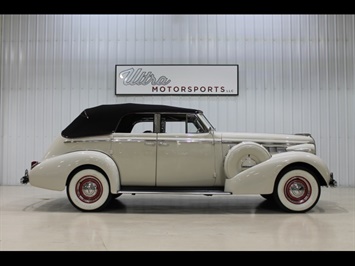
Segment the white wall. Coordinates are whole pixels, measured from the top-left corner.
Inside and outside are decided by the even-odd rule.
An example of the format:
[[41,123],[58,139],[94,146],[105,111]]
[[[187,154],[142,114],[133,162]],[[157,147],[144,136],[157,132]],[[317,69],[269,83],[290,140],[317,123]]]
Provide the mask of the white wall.
[[[355,15],[92,15],[2,15],[0,23],[2,29],[1,44],[1,97],[0,185],[18,185],[20,179],[31,160],[40,160],[48,146],[67,124],[78,115],[82,109],[100,104],[128,102],[161,103],[202,109],[219,130],[286,133],[309,132],[315,137],[319,156],[326,161],[341,186],[355,186],[355,106],[354,60],[355,52]],[[240,85],[239,96],[208,96],[204,97],[170,96],[114,96],[114,64],[190,64],[239,64],[240,74]]]

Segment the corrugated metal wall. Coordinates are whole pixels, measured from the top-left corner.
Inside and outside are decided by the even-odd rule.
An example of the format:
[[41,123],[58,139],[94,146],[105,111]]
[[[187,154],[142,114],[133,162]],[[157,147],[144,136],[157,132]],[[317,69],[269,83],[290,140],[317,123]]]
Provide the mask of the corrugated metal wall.
[[[355,86],[354,82],[355,30],[355,15],[2,15],[1,20],[1,124],[0,185],[16,185],[31,160],[40,160],[50,143],[71,120],[84,108],[106,103],[136,102],[169,104],[202,109],[219,130],[286,133],[311,132],[318,143],[318,153],[327,163],[341,186],[354,186],[355,138]],[[114,64],[190,64],[240,64],[240,85],[239,96],[188,96],[114,96]]]

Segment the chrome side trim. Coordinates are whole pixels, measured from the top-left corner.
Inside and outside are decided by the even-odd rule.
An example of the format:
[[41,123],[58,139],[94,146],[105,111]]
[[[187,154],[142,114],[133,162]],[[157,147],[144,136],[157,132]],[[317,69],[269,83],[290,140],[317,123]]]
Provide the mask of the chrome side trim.
[[114,138],[113,137],[112,142],[118,142],[129,143],[136,142],[134,143],[139,143],[147,141],[156,141],[156,140],[155,136],[154,138],[127,138],[129,139],[125,138]]
[[169,142],[187,143],[214,143],[214,140],[212,139],[202,139],[186,138],[158,138],[158,141]]
[[[286,148],[290,146],[302,144],[304,144],[304,142],[264,142],[249,140],[251,141],[259,144],[265,147],[266,148],[276,148],[274,147],[281,148]],[[239,141],[225,141],[221,140],[222,144],[231,145],[236,145],[246,141],[247,140]],[[312,144],[310,141],[309,144]]]
[[160,140],[158,141],[170,142],[191,143],[212,143],[215,141],[212,139],[204,139],[184,138],[161,138],[157,139],[157,138],[158,137],[154,136],[150,138],[149,137],[145,138],[137,138],[131,137],[133,138],[127,138],[125,137],[121,138],[115,137],[107,139],[92,139],[88,140],[80,139],[67,139],[63,142],[66,143],[85,143],[106,142],[111,142],[109,141],[116,142],[127,142],[125,143],[132,142],[136,142],[153,141]]
[[177,194],[200,195],[211,195],[209,196],[216,195],[229,195],[233,194],[231,192],[217,191],[197,191],[199,190],[193,191],[183,191],[175,190],[177,191],[172,190],[166,191],[148,191],[150,190],[144,191],[137,191],[134,190],[130,191],[119,191],[116,193],[127,194],[133,194],[131,195],[138,194]]
[[145,138],[143,139],[125,139],[116,138],[112,139],[112,142],[130,143],[134,142],[138,143],[148,141],[157,141],[161,142],[178,143],[214,143],[213,139],[196,140],[194,139],[158,139],[154,138],[150,139]]
[[105,142],[110,142],[111,140],[110,138],[107,138],[103,139],[85,139],[87,140],[83,139],[67,139],[63,142],[66,143],[88,143]]

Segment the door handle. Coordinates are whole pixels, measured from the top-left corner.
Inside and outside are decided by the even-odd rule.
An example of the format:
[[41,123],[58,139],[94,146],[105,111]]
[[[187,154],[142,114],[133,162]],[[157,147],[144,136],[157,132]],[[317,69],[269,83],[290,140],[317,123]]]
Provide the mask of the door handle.
[[148,146],[155,146],[156,145],[155,141],[151,142],[153,141],[145,141],[145,143],[144,144]]
[[159,145],[164,146],[169,146],[169,144],[167,142],[161,141],[160,140]]

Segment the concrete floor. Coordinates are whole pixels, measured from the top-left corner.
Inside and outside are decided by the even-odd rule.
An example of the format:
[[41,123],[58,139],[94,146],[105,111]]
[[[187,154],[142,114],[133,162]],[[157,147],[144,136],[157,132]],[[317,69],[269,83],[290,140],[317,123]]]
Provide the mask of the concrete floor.
[[105,212],[95,213],[83,213],[72,207],[64,192],[56,192],[25,185],[21,186],[0,186],[0,251],[355,251],[355,188],[322,188],[322,195],[316,207],[304,214],[289,214],[281,212],[278,208],[266,201],[260,196],[227,196],[167,195],[163,194],[139,195],[123,195],[112,202]]

